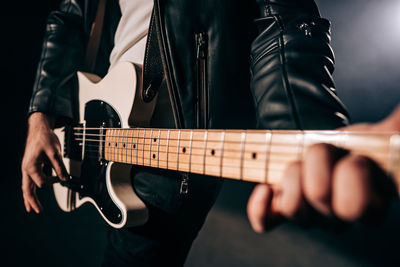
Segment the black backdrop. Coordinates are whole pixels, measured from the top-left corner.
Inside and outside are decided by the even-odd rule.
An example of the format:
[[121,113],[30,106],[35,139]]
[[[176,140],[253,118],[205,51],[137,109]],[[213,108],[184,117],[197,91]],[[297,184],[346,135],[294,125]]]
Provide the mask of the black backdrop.
[[[1,188],[0,266],[18,266],[28,264],[46,266],[99,266],[105,243],[104,224],[91,206],[85,206],[73,214],[66,214],[59,210],[49,189],[40,191],[40,197],[45,206],[45,211],[42,215],[25,214],[20,188],[20,175],[19,166],[23,151],[26,127],[25,120],[35,69],[39,55],[45,18],[49,11],[57,6],[57,1],[43,0],[10,3],[0,9],[1,31],[1,89],[7,96],[2,98],[2,148],[4,170],[0,180]],[[313,229],[304,230],[290,224],[282,225],[268,234],[258,235],[251,231],[245,215],[245,207],[252,185],[244,183],[226,182],[222,192],[190,254],[186,266],[351,266],[400,265],[398,258],[400,235],[399,201],[394,202],[386,221],[379,227],[371,229],[357,225],[340,234]],[[400,2],[396,0],[368,0],[340,1],[318,0],[322,14],[333,21],[333,44],[337,58],[335,77],[339,95],[348,107],[354,121],[376,121],[384,117],[399,103],[400,61]]]

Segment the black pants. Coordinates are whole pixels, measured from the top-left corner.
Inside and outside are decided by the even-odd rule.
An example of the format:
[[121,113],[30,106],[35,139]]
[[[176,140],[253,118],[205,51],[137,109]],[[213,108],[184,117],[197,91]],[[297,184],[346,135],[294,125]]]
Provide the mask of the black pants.
[[183,266],[192,243],[203,225],[207,215],[213,204],[220,189],[220,182],[213,178],[195,176],[190,178],[189,191],[188,195],[180,197],[180,201],[169,201],[176,204],[176,208],[175,212],[171,212],[172,204],[168,205],[170,209],[169,211],[156,207],[153,203],[148,204],[149,212],[149,220],[145,225],[126,229],[114,229],[110,227],[108,231],[108,243],[104,255],[103,266],[144,266],[148,267],[155,266]]

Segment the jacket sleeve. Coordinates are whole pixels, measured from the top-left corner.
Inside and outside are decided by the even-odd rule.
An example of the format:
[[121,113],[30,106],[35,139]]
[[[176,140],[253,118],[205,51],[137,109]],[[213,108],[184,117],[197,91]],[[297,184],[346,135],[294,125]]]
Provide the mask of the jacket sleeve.
[[74,92],[72,86],[60,86],[64,80],[68,79],[82,64],[85,48],[84,32],[82,10],[83,4],[76,0],[64,0],[60,5],[59,10],[51,12],[48,17],[41,55],[38,66],[31,100],[27,115],[29,115],[35,112],[43,112],[55,116],[56,120],[56,125],[60,126],[64,121],[73,119],[74,115]]
[[260,4],[261,18],[257,19],[258,35],[254,40],[251,47],[251,86],[256,106],[258,128],[291,129],[333,129],[348,124],[348,115],[343,105],[336,95],[332,75],[334,68],[334,56],[330,43],[330,21],[320,18],[318,9],[312,0],[275,0],[273,1],[264,1]]

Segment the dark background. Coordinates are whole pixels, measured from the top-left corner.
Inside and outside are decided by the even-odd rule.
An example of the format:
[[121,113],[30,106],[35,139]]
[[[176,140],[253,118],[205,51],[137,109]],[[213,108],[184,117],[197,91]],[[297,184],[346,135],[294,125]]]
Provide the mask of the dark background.
[[[41,190],[40,197],[45,206],[45,211],[42,215],[25,214],[20,187],[20,161],[22,156],[26,129],[25,118],[36,66],[39,57],[45,18],[49,11],[57,6],[57,1],[41,0],[2,5],[0,13],[1,59],[1,89],[6,95],[2,100],[2,150],[4,168],[0,181],[1,187],[0,266],[19,266],[28,264],[44,266],[99,266],[105,244],[104,224],[94,208],[88,205],[71,214],[63,213],[57,206],[50,189]],[[253,185],[227,181],[219,198],[189,255],[186,266],[377,266],[400,266],[400,230],[399,201],[394,202],[385,222],[377,228],[367,228],[356,224],[343,233],[331,233],[317,229],[306,230],[290,224],[284,224],[267,234],[259,235],[251,231],[244,209]],[[332,42],[336,55],[336,68],[335,77],[338,93],[349,109],[354,122],[379,120],[385,117],[400,101],[400,51],[400,0],[335,0],[317,0],[323,15],[333,22]]]

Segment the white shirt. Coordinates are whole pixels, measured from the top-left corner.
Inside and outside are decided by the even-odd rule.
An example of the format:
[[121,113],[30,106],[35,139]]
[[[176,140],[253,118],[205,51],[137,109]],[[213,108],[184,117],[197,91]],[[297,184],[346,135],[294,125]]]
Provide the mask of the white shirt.
[[119,3],[122,15],[115,34],[114,42],[114,46],[110,55],[110,69],[119,62],[126,61],[143,65],[147,35],[153,7],[153,0],[119,0]]

